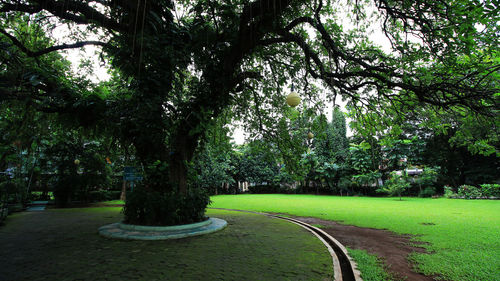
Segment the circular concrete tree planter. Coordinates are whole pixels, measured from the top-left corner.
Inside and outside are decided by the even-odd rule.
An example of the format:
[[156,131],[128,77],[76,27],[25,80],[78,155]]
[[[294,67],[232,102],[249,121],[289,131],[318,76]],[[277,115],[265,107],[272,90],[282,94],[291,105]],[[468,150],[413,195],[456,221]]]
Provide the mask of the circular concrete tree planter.
[[212,233],[221,230],[227,226],[227,222],[224,220],[216,218],[210,218],[205,221],[191,224],[168,226],[151,226],[133,225],[121,223],[115,223],[103,226],[99,228],[99,234],[105,237],[130,240],[159,240],[176,239]]

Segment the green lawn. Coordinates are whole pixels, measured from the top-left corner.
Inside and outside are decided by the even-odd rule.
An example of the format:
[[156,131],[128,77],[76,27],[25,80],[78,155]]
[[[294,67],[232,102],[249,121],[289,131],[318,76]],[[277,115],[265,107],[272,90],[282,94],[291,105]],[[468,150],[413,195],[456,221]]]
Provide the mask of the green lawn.
[[379,258],[374,255],[370,254],[364,250],[360,250],[347,248],[350,256],[355,260],[357,265],[357,269],[361,272],[363,281],[386,281],[397,280],[386,271],[381,262]]
[[0,280],[198,280],[331,280],[333,273],[332,259],[326,247],[311,233],[299,226],[285,221],[254,214],[216,210],[208,210],[207,215],[226,219],[229,227],[211,234],[175,240],[155,241],[128,241],[109,239],[99,236],[97,230],[100,226],[122,220],[121,207],[96,208],[51,209],[41,212],[26,212],[16,213],[8,217],[5,225],[0,226]]
[[100,202],[101,203],[109,205],[121,205],[125,204],[125,201],[121,200],[114,200],[110,201]]
[[345,224],[383,229],[388,229],[397,233],[416,235],[415,240],[428,242],[427,248],[433,254],[415,254],[410,257],[416,264],[417,270],[428,275],[438,274],[444,279],[461,281],[468,280],[482,280],[489,281],[500,280],[500,201],[488,200],[430,199],[416,198],[403,198],[403,202],[393,198],[347,197],[302,195],[220,195],[211,197],[213,202],[211,207],[285,213],[301,216],[308,216],[337,221],[341,221]]

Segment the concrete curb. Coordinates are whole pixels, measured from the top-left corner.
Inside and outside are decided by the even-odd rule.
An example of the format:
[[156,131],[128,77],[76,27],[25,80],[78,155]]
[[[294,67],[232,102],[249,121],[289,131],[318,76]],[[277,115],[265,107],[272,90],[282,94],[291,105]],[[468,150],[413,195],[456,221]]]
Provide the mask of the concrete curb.
[[114,223],[100,227],[98,231],[100,235],[109,238],[128,240],[160,240],[177,239],[201,235],[215,232],[221,230],[227,226],[227,222],[224,220],[216,218],[210,218],[204,222],[187,225],[160,227],[151,226],[153,227],[144,226],[128,225],[128,229],[124,229],[122,223]]
[[339,274],[335,273],[335,281],[362,281],[361,274],[357,268],[357,265],[353,259],[349,256],[346,248],[337,240],[327,233],[320,229],[311,225],[295,219],[273,215],[268,216],[275,217],[281,219],[287,220],[302,226],[315,234],[316,236],[321,238],[320,240],[330,249],[334,252],[334,258],[332,254],[332,258],[334,259],[334,266],[335,270],[339,270]]
[[323,243],[328,249],[332,257],[334,273],[334,281],[363,281],[360,271],[357,269],[357,265],[353,259],[349,256],[345,247],[337,240],[327,233],[320,229],[311,225],[298,220],[286,217],[260,212],[242,210],[219,208],[208,208],[211,209],[216,209],[223,210],[244,212],[263,215],[279,219],[287,220],[300,226],[311,232],[323,242]]
[[166,232],[171,231],[186,230],[193,229],[205,226],[210,224],[213,222],[209,219],[204,221],[196,223],[190,224],[179,225],[167,226],[152,226],[134,225],[122,223],[119,223],[118,227],[121,229],[125,230],[134,231],[151,231]]

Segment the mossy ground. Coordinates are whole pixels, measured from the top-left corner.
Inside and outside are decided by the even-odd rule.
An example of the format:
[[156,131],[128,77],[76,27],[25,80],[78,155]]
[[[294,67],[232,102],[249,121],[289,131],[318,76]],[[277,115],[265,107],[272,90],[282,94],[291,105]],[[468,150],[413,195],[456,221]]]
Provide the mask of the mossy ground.
[[177,240],[155,241],[126,241],[106,239],[97,234],[97,227],[121,220],[120,208],[80,208],[15,214],[9,217],[5,225],[0,227],[0,280],[330,280],[333,274],[331,258],[326,248],[315,236],[298,226],[284,221],[253,214],[215,210],[208,210],[207,215],[222,218],[228,221],[228,227],[221,231],[207,235]]
[[397,233],[415,235],[415,240],[428,243],[419,246],[426,247],[431,254],[414,253],[410,258],[416,265],[417,270],[428,275],[437,275],[446,280],[482,280],[489,281],[500,280],[500,200],[480,200],[405,198],[402,202],[394,198],[348,197],[328,196],[271,194],[273,195],[223,195],[211,197],[213,207],[249,210],[267,212],[286,213],[299,216],[314,217],[327,220],[340,221],[345,224],[391,230]]

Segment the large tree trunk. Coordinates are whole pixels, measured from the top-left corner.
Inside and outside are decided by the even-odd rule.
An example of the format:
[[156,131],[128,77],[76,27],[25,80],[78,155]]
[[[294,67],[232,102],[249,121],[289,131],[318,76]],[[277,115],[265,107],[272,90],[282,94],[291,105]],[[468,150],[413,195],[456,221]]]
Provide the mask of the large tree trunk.
[[122,184],[122,188],[120,196],[120,200],[125,201],[126,201],[126,193],[127,185],[127,181],[123,180]]
[[185,194],[187,190],[187,178],[188,168],[187,164],[192,158],[198,142],[199,134],[191,135],[186,131],[186,127],[181,127],[174,140],[173,141],[173,150],[170,154],[169,163],[169,174],[170,184],[178,188],[179,193]]
[[169,166],[170,182],[173,186],[177,186],[180,193],[185,194],[187,190],[187,164],[186,166],[187,160],[187,156],[183,153],[173,153],[171,159]]
[[[127,185],[127,181],[123,179],[122,186],[122,188],[120,196],[120,200],[125,201],[126,201],[126,195]],[[125,157],[125,166],[129,164],[129,146],[127,145],[123,145],[124,149]]]

